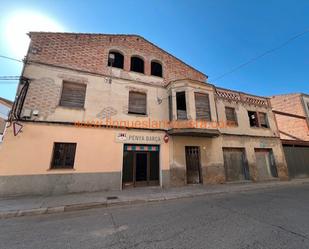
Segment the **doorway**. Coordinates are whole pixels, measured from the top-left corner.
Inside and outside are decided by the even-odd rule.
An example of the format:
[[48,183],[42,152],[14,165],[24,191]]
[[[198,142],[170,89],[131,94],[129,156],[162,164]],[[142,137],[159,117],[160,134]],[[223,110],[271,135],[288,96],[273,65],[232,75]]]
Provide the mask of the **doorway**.
[[187,184],[197,184],[202,183],[201,173],[200,154],[200,147],[196,146],[185,146],[186,164]]
[[278,177],[277,169],[276,167],[274,158],[273,153],[271,149],[255,149],[256,163],[258,172],[258,176],[260,180],[265,180],[273,178]]
[[245,154],[245,150],[242,148],[223,148],[224,164],[226,179],[226,181],[235,181],[250,180],[249,168],[248,167],[247,160]]
[[124,145],[123,164],[122,181],[123,187],[153,186],[159,185],[159,145]]

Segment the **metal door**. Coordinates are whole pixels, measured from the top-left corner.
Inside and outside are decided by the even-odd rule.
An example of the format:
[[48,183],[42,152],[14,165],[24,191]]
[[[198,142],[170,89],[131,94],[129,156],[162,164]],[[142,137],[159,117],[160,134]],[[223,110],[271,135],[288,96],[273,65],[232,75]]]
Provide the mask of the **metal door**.
[[286,159],[290,177],[294,178],[297,177],[309,177],[309,147],[301,146],[297,146],[285,145],[283,146]]
[[200,148],[197,146],[187,146],[185,147],[186,161],[187,181],[188,184],[193,184],[202,183],[201,175],[200,170],[201,172],[200,159]]

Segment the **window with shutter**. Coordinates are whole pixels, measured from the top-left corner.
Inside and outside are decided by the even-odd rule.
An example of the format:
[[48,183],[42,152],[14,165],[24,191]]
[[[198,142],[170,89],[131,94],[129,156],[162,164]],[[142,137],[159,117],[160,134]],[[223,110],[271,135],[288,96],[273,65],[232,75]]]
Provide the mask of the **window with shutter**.
[[265,113],[259,112],[259,122],[261,127],[267,128],[269,127],[267,118],[267,114]]
[[210,108],[209,95],[205,93],[197,93],[196,91],[195,96],[195,101],[196,115],[196,119],[200,119],[204,120],[211,121],[211,113]]
[[128,112],[131,114],[137,114],[146,115],[147,97],[146,93],[145,93],[130,91],[129,94],[129,108]]
[[86,91],[86,85],[84,84],[75,83],[67,82],[63,82],[63,86],[62,91],[60,102],[60,106],[70,107],[83,108],[84,106]]
[[225,107],[226,119],[226,120],[229,126],[230,125],[238,125],[236,113],[235,108],[229,107]]
[[74,163],[76,148],[76,143],[54,143],[53,156],[52,160],[51,169],[71,169],[74,167]]

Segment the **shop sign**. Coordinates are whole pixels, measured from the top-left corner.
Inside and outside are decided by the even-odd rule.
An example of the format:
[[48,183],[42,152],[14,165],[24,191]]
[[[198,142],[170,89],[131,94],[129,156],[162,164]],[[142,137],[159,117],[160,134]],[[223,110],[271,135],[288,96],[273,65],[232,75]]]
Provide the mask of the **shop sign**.
[[159,144],[163,143],[163,136],[161,135],[151,135],[153,134],[148,135],[132,134],[124,132],[118,132],[120,133],[116,133],[116,142],[126,143],[130,143],[135,144],[135,143],[140,144]]

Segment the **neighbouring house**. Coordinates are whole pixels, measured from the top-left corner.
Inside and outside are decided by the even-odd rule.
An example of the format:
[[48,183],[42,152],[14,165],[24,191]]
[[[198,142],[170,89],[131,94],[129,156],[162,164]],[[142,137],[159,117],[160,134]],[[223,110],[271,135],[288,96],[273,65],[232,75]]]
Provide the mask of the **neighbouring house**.
[[285,154],[290,176],[293,177],[309,177],[309,95],[302,93],[296,93],[294,94],[287,94],[272,96],[271,101],[272,106],[278,126],[279,131]]
[[0,97],[0,143],[2,142],[4,134],[6,129],[6,125],[10,110],[11,110],[13,103],[12,101],[5,99]]
[[157,186],[165,187],[192,184],[222,183],[233,181],[259,181],[279,179],[284,180],[289,178],[285,159],[274,116],[268,98],[261,97],[217,87],[207,81],[207,76],[138,35],[118,35],[67,33],[30,32],[31,41],[17,95],[18,99],[12,114],[23,127],[22,133],[15,136],[9,127],[0,155],[0,195],[21,194],[50,194],[118,189],[141,186]]

